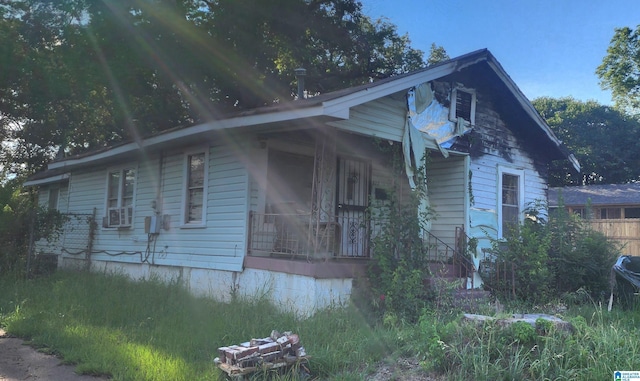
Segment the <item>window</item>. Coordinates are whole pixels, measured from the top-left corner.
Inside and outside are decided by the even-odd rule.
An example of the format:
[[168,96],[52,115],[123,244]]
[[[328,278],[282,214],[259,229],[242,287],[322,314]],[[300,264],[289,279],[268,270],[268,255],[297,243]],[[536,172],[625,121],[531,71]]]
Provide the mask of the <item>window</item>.
[[59,192],[59,188],[57,187],[53,187],[49,189],[48,204],[48,209],[53,210],[57,210],[58,206]]
[[600,219],[620,219],[621,217],[621,209],[619,208],[601,208],[600,211]]
[[574,214],[579,216],[584,219],[588,218],[587,209],[583,208],[571,208],[570,211]]
[[187,226],[201,226],[205,223],[207,191],[206,193],[208,155],[206,151],[200,151],[185,155],[185,178],[183,223]]
[[524,171],[518,170],[499,168],[499,206],[498,211],[499,227],[499,236],[503,237],[509,234],[518,224],[522,222],[524,205],[524,197],[523,193],[524,185]]
[[130,227],[132,224],[134,192],[136,173],[135,169],[124,169],[110,170],[108,173],[107,188],[107,210],[105,227]]
[[312,190],[314,166],[314,158],[311,156],[274,150],[269,151],[267,178],[267,213],[286,214],[306,214],[310,212],[312,200]]
[[470,125],[475,125],[476,95],[475,91],[461,87],[457,87],[452,90],[450,114],[450,118],[452,121],[456,121],[461,118]]
[[627,218],[640,218],[640,208],[633,207],[635,208],[624,208],[624,217]]

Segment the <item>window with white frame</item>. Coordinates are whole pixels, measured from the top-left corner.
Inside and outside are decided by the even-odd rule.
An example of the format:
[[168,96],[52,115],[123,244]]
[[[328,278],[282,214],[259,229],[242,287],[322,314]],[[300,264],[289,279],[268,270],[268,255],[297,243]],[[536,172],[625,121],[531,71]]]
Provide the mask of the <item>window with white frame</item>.
[[452,89],[450,112],[450,120],[457,121],[460,117],[469,125],[475,125],[476,98],[476,94],[475,90],[465,88],[463,87],[459,86]]
[[103,225],[106,227],[129,227],[132,225],[133,215],[134,192],[136,176],[136,170],[132,168],[117,169],[109,170],[107,178],[107,207],[106,220]]
[[205,221],[207,191],[206,193],[208,153],[204,151],[189,153],[185,155],[185,172],[184,189],[183,222],[184,226],[199,226],[204,225]]
[[520,170],[505,168],[499,168],[498,207],[499,237],[506,237],[516,226],[522,222],[524,214],[523,212],[524,206],[524,171]]

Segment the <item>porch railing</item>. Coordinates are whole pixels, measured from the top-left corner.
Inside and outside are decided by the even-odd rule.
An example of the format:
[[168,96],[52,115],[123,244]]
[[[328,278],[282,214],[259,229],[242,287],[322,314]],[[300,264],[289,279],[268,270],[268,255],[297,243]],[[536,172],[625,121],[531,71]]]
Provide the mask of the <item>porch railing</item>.
[[350,217],[334,216],[325,221],[319,221],[310,214],[283,214],[250,212],[249,224],[249,255],[260,255],[281,256],[293,258],[319,259],[336,258],[369,258],[371,221],[364,217]]
[[516,263],[506,260],[498,255],[499,251],[507,249],[501,245],[496,248],[488,249],[484,249],[484,258],[481,262],[480,267],[480,274],[483,280],[483,284],[484,288],[494,293],[499,293],[504,296],[509,296],[515,299],[517,286],[516,281],[516,274],[518,267]]

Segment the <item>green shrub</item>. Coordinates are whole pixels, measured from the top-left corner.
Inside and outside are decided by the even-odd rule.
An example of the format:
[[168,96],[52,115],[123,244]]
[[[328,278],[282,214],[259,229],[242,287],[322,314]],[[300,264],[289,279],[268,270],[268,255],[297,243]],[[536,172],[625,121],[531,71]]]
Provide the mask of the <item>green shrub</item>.
[[522,344],[532,344],[536,340],[537,336],[536,329],[532,325],[527,322],[521,321],[516,321],[510,325],[506,330],[505,328],[504,334],[515,343]]
[[[36,242],[41,239],[51,240],[58,237],[67,218],[56,210],[52,210],[38,206],[33,195],[23,191],[14,181],[0,186],[0,248],[0,275],[14,273],[23,276],[27,272],[37,268],[38,263],[30,263],[34,258],[29,258],[29,254],[30,242]],[[28,269],[28,263],[32,268]]]
[[[585,290],[591,300],[602,300],[609,290],[609,279],[611,267],[619,253],[618,246],[602,234],[593,230],[578,216],[568,213],[563,207],[559,207],[547,220],[539,217],[545,206],[537,202],[525,213],[536,218],[527,218],[524,223],[516,227],[505,239],[493,241],[493,254],[491,268],[506,268],[499,278],[493,277],[485,279],[486,286],[502,299],[511,298],[514,289],[516,298],[529,304],[543,304],[562,298],[567,301],[577,302],[575,291]],[[510,272],[511,264],[515,266],[515,271]]]
[[[415,170],[417,187],[405,197],[400,197],[402,187],[396,183],[387,190],[388,200],[382,204],[371,206],[370,212],[378,227],[372,245],[373,253],[368,272],[372,288],[381,300],[380,307],[403,321],[416,322],[430,297],[429,287],[424,280],[430,276],[429,265],[427,260],[428,250],[422,239],[423,227],[431,217],[431,212],[428,208],[419,214],[421,200],[423,200],[426,192],[426,181],[423,168]],[[391,170],[399,175],[393,178],[403,178],[404,164],[398,151],[392,151]]]

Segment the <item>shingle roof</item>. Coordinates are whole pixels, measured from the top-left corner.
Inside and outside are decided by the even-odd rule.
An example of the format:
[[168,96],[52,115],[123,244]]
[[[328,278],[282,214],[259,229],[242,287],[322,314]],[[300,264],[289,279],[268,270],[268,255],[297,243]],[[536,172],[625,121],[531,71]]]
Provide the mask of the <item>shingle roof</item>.
[[560,197],[562,198],[563,204],[567,206],[594,205],[631,205],[635,204],[640,205],[640,183],[631,183],[627,184],[617,184],[597,185],[579,186],[556,188],[550,188],[548,198],[549,206],[558,206]]

